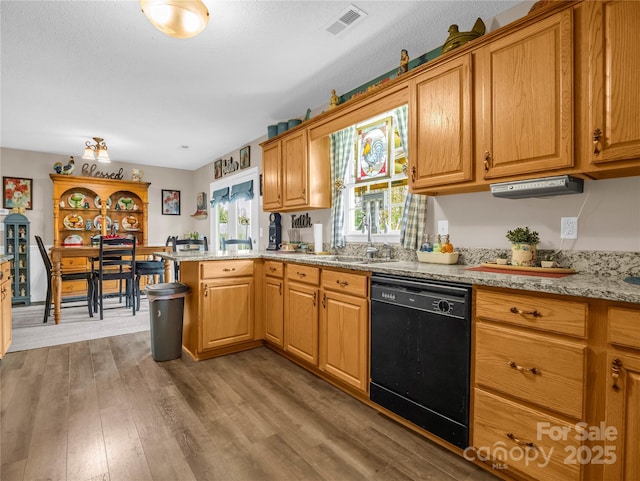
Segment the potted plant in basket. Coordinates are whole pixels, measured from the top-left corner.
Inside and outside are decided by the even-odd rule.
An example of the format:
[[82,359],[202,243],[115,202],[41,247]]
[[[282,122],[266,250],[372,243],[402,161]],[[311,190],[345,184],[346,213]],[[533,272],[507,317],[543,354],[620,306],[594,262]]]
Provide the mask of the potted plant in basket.
[[548,254],[550,255],[545,255],[541,261],[541,267],[546,268],[552,268],[556,266],[555,259],[555,254]]
[[535,265],[537,244],[540,242],[539,235],[536,231],[529,230],[531,229],[528,226],[524,227],[518,227],[512,230],[507,230],[506,238],[512,243],[511,252],[511,264],[515,266],[525,266],[530,267]]
[[501,265],[507,265],[508,261],[508,256],[507,252],[502,252],[498,254],[496,258],[496,264]]

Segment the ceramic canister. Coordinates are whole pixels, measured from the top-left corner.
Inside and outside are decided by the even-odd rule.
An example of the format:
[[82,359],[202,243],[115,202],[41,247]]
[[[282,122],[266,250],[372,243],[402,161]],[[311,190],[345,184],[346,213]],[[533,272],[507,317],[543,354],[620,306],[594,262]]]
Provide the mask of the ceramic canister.
[[288,121],[288,129],[291,129],[301,123],[301,120],[299,119],[291,119],[289,120]]
[[284,132],[288,129],[288,123],[286,122],[279,122],[277,126],[278,135]]
[[278,125],[269,125],[267,128],[268,133],[268,137],[269,139],[276,136],[278,133]]

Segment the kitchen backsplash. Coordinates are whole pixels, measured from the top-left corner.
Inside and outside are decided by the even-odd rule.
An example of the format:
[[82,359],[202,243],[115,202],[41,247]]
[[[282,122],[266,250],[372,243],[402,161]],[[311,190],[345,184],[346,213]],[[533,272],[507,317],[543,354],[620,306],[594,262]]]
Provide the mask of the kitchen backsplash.
[[[573,251],[562,251],[554,256],[554,260],[561,267],[571,267],[578,272],[607,276],[620,276],[625,275],[636,276],[640,275],[640,252]],[[460,254],[458,264],[469,265],[476,265],[485,262],[492,262],[500,254],[506,254],[510,257],[510,251],[506,249],[462,248],[455,248]],[[331,249],[332,254],[355,256],[365,256],[366,243],[352,243],[341,249]],[[396,244],[392,244],[392,257],[397,260],[404,261],[418,261],[415,251],[408,249],[401,248]],[[378,250],[375,257],[383,257],[383,244],[373,244]],[[538,258],[542,260],[543,256],[554,254],[554,251],[538,251]]]

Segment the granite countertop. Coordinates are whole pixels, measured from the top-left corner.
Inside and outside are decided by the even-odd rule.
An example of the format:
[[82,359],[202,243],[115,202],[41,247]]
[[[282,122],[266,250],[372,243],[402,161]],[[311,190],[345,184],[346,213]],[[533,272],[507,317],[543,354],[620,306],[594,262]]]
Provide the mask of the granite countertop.
[[335,256],[329,256],[295,253],[283,253],[271,251],[248,251],[239,253],[235,251],[187,252],[154,253],[160,257],[183,262],[188,261],[200,261],[262,258],[290,262],[295,262],[328,267],[337,267],[361,271],[419,278],[441,280],[496,287],[602,299],[634,303],[640,303],[640,285],[629,284],[623,280],[628,276],[601,276],[594,274],[584,274],[578,273],[559,278],[552,278],[526,275],[485,272],[467,270],[476,265],[452,265],[432,264],[408,261],[394,260],[380,262],[380,258],[370,263],[354,262],[335,260]]

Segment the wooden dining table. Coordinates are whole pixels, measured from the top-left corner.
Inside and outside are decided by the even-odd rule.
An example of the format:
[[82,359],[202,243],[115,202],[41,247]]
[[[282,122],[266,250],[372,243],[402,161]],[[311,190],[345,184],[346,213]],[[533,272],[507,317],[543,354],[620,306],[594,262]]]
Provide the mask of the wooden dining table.
[[[58,325],[62,317],[61,309],[62,293],[62,282],[61,278],[62,270],[61,264],[63,258],[84,257],[89,259],[98,257],[100,250],[98,246],[55,246],[50,249],[50,255],[52,263],[52,285],[54,309],[54,320]],[[136,258],[150,256],[155,252],[168,252],[172,251],[172,246],[160,245],[162,246],[136,245]],[[170,279],[171,265],[171,261],[165,258],[164,263],[164,279]],[[110,248],[106,246],[106,251]]]

